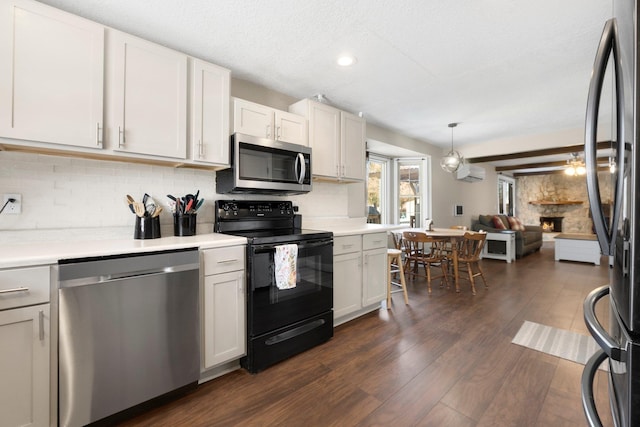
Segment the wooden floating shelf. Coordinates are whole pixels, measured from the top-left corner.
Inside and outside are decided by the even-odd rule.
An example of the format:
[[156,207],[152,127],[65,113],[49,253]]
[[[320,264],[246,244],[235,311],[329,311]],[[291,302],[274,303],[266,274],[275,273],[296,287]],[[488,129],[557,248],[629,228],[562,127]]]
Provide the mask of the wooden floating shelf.
[[529,204],[538,205],[574,205],[583,204],[583,201],[573,200],[566,200],[552,201],[543,200],[539,201],[530,201]]

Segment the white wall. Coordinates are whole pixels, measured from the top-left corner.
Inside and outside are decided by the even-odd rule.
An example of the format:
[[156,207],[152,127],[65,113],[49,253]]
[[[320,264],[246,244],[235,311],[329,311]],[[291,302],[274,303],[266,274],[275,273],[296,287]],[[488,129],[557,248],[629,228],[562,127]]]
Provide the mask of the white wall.
[[[67,157],[0,151],[0,194],[17,193],[22,194],[22,213],[18,215],[0,214],[0,230],[31,230],[114,227],[131,227],[132,234],[135,218],[124,202],[125,195],[129,194],[139,201],[146,192],[166,209],[160,216],[164,235],[171,232],[172,218],[167,205],[167,194],[182,195],[200,190],[200,197],[206,200],[198,215],[199,232],[211,232],[213,223],[213,201],[217,199],[273,199],[273,196],[220,195],[215,192],[215,172],[194,169],[144,165],[131,163],[81,159]],[[303,217],[348,217],[349,187],[319,182],[314,182],[312,192],[308,194],[281,198],[296,201]]]

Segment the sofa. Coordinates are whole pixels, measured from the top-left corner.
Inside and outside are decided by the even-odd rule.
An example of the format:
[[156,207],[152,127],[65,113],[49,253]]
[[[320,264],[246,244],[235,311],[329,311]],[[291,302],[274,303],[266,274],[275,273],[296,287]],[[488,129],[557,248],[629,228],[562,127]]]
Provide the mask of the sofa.
[[516,258],[520,258],[541,248],[543,242],[542,233],[542,227],[538,225],[523,225],[517,217],[509,217],[505,215],[479,215],[478,219],[472,221],[472,230],[477,231],[485,231],[491,233],[498,233],[506,231],[515,232]]

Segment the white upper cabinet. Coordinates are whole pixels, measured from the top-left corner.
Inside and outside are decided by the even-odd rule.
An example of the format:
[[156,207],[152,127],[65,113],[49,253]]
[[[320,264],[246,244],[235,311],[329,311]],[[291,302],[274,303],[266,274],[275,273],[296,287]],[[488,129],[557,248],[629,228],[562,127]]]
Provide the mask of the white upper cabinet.
[[104,27],[98,24],[36,2],[17,0],[3,0],[0,4],[0,137],[11,138],[102,149],[103,105],[103,77]]
[[310,145],[313,151],[312,166],[314,174],[332,177],[340,177],[341,170],[340,165],[340,111],[332,107],[317,103],[309,103],[310,139]]
[[183,159],[186,159],[187,109],[187,55],[118,31],[107,29],[108,90],[109,120],[108,127],[110,144],[115,151]]
[[229,110],[230,88],[230,70],[196,59],[192,59],[191,63],[192,67],[191,84],[192,89],[191,98],[191,157],[194,161],[203,162],[224,166],[229,166]]
[[309,146],[313,148],[312,157],[312,165],[313,175],[326,178],[350,181],[363,181],[365,177],[365,135],[366,123],[364,119],[331,106],[306,99],[290,106],[289,110],[297,114],[304,115],[308,118],[309,126]]
[[274,139],[285,142],[308,146],[307,122],[306,118],[295,114],[279,110],[275,110],[274,116],[275,126],[275,135]]
[[258,104],[238,98],[233,98],[233,132],[236,132],[270,139],[273,131],[273,110],[269,107]]
[[305,117],[291,113],[274,109],[270,107],[237,98],[233,98],[233,132],[243,133],[254,136],[278,140],[285,142],[308,146],[307,129],[307,121]]
[[366,173],[366,124],[364,119],[353,114],[342,111],[341,115],[341,165],[342,169],[341,174],[342,178],[356,180],[364,180]]

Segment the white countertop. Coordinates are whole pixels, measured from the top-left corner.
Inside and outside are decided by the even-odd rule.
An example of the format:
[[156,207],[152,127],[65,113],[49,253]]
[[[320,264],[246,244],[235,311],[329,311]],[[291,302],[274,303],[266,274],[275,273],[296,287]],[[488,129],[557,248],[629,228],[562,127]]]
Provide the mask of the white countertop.
[[302,228],[329,231],[333,232],[335,236],[343,236],[357,234],[363,234],[389,231],[393,229],[406,228],[408,225],[386,224],[372,224],[366,223],[366,218],[321,218],[309,219],[303,218]]
[[203,249],[246,244],[246,238],[215,233],[210,233],[187,237],[167,237],[156,239],[137,240],[130,237],[118,239],[90,240],[71,239],[63,241],[30,242],[28,243],[0,246],[0,268],[7,268],[51,264],[55,264],[59,259],[64,259],[137,253],[188,248],[198,248]]
[[322,229],[324,230],[333,232],[334,236],[338,237],[342,236],[358,234],[364,234],[380,232],[386,232],[395,229],[406,228],[406,225],[380,224],[355,224],[353,225],[341,225],[325,227]]
[[[32,231],[28,232],[9,232],[0,243],[0,268],[10,268],[54,264],[61,259],[66,259],[139,253],[167,250],[190,248],[203,249],[246,244],[246,238],[216,233],[207,233],[189,237],[168,237],[138,240],[132,238],[129,228],[124,229],[115,229],[57,230],[45,232]],[[303,224],[303,228],[330,231],[336,236],[384,232],[400,228],[406,228],[406,225],[383,224],[369,224],[358,221],[343,221],[329,220]],[[42,238],[34,237],[37,232]],[[22,233],[25,238],[20,239]]]

